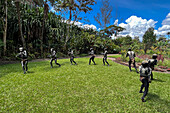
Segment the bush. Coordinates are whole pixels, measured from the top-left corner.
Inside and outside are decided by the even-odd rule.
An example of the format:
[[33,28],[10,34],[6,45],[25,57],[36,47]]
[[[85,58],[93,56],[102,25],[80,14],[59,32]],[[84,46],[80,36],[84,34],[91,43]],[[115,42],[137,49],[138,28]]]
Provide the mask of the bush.
[[68,55],[67,55],[61,52],[58,52],[57,55],[58,58],[64,57],[65,58],[70,56]]
[[88,54],[80,54],[79,57],[83,57],[90,56]]
[[157,64],[159,66],[167,66],[169,69],[170,65],[170,60],[165,59],[163,63],[160,59]]
[[125,50],[121,50],[121,59],[124,61],[129,61],[126,59],[126,55],[127,51]]

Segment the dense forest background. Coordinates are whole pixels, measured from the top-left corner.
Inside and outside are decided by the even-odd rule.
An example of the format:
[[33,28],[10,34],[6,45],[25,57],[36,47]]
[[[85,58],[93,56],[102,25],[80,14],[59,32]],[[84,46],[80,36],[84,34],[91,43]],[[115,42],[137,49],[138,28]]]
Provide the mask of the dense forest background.
[[[116,35],[125,29],[115,25],[111,25],[107,26],[107,19],[103,26],[101,30],[97,30],[89,28],[81,27],[74,24],[77,21],[83,17],[78,17],[79,12],[83,12],[85,13],[91,11],[91,6],[95,5],[96,1],[92,0],[29,0],[1,0],[0,3],[0,58],[7,60],[15,60],[18,52],[18,47],[22,46],[28,51],[30,58],[47,58],[50,52],[50,48],[55,48],[59,57],[67,57],[68,49],[72,48],[77,56],[83,56],[88,55],[89,50],[92,46],[95,50],[96,54],[100,54],[104,48],[108,49],[109,53],[125,53],[129,47],[139,54],[154,54],[152,53],[162,54],[169,58],[170,53],[169,52],[170,48],[169,43],[170,40],[164,36],[159,36],[159,37],[154,34],[154,28],[149,28],[143,37],[142,43],[137,36],[133,38],[129,36],[124,37],[120,36],[113,40],[111,36]],[[56,14],[49,10],[49,4],[55,8],[58,13]],[[68,12],[69,16],[69,19],[64,18],[63,13]],[[170,33],[167,33],[167,36],[170,36]],[[94,17],[97,21],[98,17]],[[106,5],[104,8],[107,9]],[[112,10],[108,10],[109,12]],[[104,17],[103,15],[100,16]]]

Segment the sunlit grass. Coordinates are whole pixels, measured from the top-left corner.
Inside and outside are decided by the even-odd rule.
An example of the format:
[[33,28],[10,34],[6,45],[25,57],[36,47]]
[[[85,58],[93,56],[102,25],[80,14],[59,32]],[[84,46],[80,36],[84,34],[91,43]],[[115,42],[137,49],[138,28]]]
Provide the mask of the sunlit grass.
[[120,65],[108,60],[111,66],[102,66],[102,59],[96,58],[95,60],[98,65],[88,65],[88,58],[78,58],[74,60],[79,64],[77,65],[70,65],[69,59],[62,59],[57,61],[63,66],[59,67],[54,64],[54,68],[50,68],[49,61],[35,62],[29,62],[28,66],[30,71],[26,74],[23,74],[20,64],[12,64],[4,65],[0,66],[0,112],[74,112],[72,113],[79,112],[129,112],[170,112],[169,106],[170,106],[169,86],[170,86],[170,74],[165,74],[153,72],[155,80],[150,84],[149,93],[146,100],[148,102],[142,103],[140,99],[142,95],[138,93],[140,88],[141,83],[139,80],[139,75],[135,71],[129,72],[128,67]]
[[122,56],[120,55],[114,55],[110,56],[107,56],[113,58],[118,58]]

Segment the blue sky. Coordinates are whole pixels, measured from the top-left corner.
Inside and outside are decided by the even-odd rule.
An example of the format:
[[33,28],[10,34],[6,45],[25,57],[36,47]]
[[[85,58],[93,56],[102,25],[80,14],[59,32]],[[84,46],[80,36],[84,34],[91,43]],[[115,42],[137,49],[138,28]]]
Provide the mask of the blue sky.
[[[164,35],[167,33],[165,32],[170,32],[170,0],[110,0],[110,4],[113,8],[112,19],[111,24],[114,24],[115,20],[118,19],[118,25],[124,27],[129,30],[124,31],[124,33],[120,33],[120,35],[126,35],[135,36],[139,34],[140,39],[141,38],[145,31],[150,27],[154,27],[155,29],[155,33],[158,35]],[[89,20],[89,22],[82,20],[78,22],[80,22],[84,24],[95,25],[98,30],[100,27],[96,21],[94,20],[94,16],[95,16],[100,12],[100,8],[102,5],[102,4],[101,0],[97,0],[95,1],[98,3],[93,6],[92,7],[93,10],[85,14],[86,13],[81,13],[80,16],[85,17]],[[136,31],[137,31],[137,33],[133,33]],[[117,13],[117,17],[116,15]]]

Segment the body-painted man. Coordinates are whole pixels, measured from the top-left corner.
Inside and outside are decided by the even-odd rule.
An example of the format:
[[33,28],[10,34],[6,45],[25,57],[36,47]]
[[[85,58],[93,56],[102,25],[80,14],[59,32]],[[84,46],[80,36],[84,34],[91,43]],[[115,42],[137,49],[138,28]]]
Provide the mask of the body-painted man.
[[24,72],[25,75],[26,71],[28,71],[28,65],[27,67],[28,63],[28,59],[27,61],[28,56],[27,51],[22,48],[24,47],[20,47],[19,50],[20,51],[17,55],[16,57],[17,57],[21,58],[21,62],[22,68]]
[[[149,88],[149,84],[151,81],[150,82],[150,77],[152,70],[148,65],[148,61],[146,60],[144,61],[143,61],[141,66],[139,68],[140,76],[140,80],[142,83],[139,93],[143,93],[143,96],[141,98],[142,102],[145,102],[144,97],[145,99],[145,97],[148,93]],[[145,88],[144,93],[143,90],[142,92],[143,88]]]
[[[154,66],[157,65],[157,54],[153,54],[152,57],[153,58],[148,60],[149,64],[149,67],[153,70],[154,70]],[[153,73],[151,71],[151,80],[153,80]]]
[[138,73],[135,62],[135,57],[136,57],[135,53],[130,49],[132,48],[129,48],[127,53],[126,56],[127,58],[129,55],[129,69],[131,72],[131,64],[133,64],[137,73]]
[[56,50],[55,52],[54,48],[51,48],[51,59],[50,64],[52,69],[53,67],[53,63],[52,65],[53,60],[55,60],[55,64],[58,65],[60,66],[58,67],[62,66],[58,63],[57,62]]
[[74,57],[73,50],[70,49],[70,51],[68,53],[70,57],[70,58],[71,65],[73,65],[73,61],[76,66],[78,64],[74,61]]
[[107,49],[105,47],[104,51],[103,55],[104,55],[103,61],[103,65],[105,65],[106,62],[109,67],[109,63],[107,61]]
[[89,60],[89,66],[91,63],[91,59],[93,62],[95,66],[96,64],[94,60],[95,56],[93,48],[90,48],[90,53],[89,53],[91,56]]

